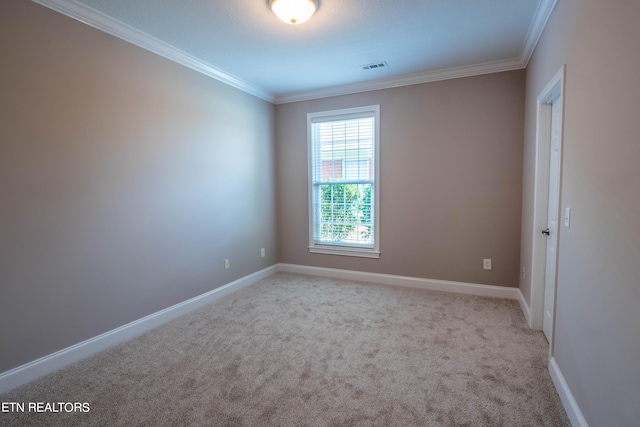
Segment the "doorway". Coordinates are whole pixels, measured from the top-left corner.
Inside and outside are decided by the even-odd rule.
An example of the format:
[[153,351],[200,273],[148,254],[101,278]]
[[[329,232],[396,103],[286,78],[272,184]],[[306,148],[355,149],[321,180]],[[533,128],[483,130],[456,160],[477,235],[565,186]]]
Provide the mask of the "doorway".
[[565,66],[563,66],[551,80],[538,97],[536,148],[533,244],[533,252],[531,282],[531,326],[535,329],[542,329],[549,342],[551,356],[553,349],[553,340],[555,316],[556,277],[558,250],[561,179],[562,157],[562,142],[564,115],[564,86]]

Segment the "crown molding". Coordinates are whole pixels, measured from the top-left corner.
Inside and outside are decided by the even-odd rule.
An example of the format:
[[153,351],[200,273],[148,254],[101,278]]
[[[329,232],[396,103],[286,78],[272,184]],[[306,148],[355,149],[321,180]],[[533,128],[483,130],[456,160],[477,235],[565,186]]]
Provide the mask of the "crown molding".
[[114,36],[194,70],[257,97],[272,103],[275,101],[275,96],[267,91],[215,67],[208,63],[203,61],[152,36],[134,28],[118,20],[80,3],[70,0],[30,0],[97,29]]
[[521,54],[520,55],[521,60],[525,67],[527,66],[530,59],[552,13],[557,3],[557,0],[542,0],[539,4],[526,37]]
[[280,96],[276,96],[275,104],[283,104],[315,99],[391,88],[473,76],[508,71],[516,70],[524,68],[522,61],[518,58],[514,58],[508,60],[496,61],[479,64],[443,69],[391,78],[340,86],[317,90],[301,92]]
[[275,95],[259,87],[223,71],[187,53],[96,10],[73,0],[30,0],[36,3],[166,58],[266,101],[276,104],[281,104],[404,86],[431,82],[514,70],[526,68],[554,8],[558,0],[541,0],[526,36],[522,51],[518,58],[437,70],[392,78],[282,95]]
[[399,77],[341,86],[317,90],[275,96],[275,104],[282,104],[369,91],[431,82],[514,70],[526,68],[538,42],[555,7],[557,0],[542,0],[539,4],[526,37],[520,56],[509,60],[497,61],[438,70]]

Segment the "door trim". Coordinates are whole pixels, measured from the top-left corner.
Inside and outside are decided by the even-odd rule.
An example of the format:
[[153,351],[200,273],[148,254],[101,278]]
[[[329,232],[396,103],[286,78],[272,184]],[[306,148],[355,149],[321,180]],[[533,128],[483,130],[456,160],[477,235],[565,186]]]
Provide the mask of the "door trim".
[[[558,200],[561,201],[562,173],[563,132],[564,124],[564,94],[566,68],[564,64],[541,92],[537,99],[537,114],[536,147],[534,193],[534,212],[532,236],[531,298],[531,328],[542,330],[544,315],[544,297],[546,254],[546,239],[540,232],[547,227],[549,198],[550,147],[551,143],[551,113],[553,101],[559,98],[561,105],[559,125],[560,141],[558,175],[559,179]],[[553,344],[555,333],[552,333],[552,340],[549,344],[551,357],[553,354]],[[555,328],[555,305],[553,312],[553,331]],[[558,202],[559,216],[561,207]],[[561,229],[560,224],[558,224],[558,231]]]

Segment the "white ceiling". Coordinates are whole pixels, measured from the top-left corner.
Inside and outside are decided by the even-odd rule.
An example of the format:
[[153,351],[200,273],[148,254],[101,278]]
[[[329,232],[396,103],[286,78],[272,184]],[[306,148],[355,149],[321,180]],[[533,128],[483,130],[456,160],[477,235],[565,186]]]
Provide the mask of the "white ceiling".
[[[298,26],[285,25],[270,11],[267,0],[32,0],[223,81],[271,102],[280,103],[451,78],[524,68],[557,0],[319,0],[318,12],[307,22]],[[363,71],[360,66],[385,60],[389,67]]]

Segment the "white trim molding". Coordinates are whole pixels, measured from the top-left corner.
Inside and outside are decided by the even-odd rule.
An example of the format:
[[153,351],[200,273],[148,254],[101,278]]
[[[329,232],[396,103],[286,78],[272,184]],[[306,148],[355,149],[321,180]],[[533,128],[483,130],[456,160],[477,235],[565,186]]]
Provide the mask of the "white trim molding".
[[[310,253],[372,258],[380,258],[380,237],[379,233],[380,225],[380,187],[379,183],[380,169],[380,105],[375,105],[365,106],[345,109],[307,113],[308,174],[309,248]],[[322,148],[322,141],[316,139],[315,127],[328,123],[352,119],[373,119],[372,128],[372,149],[373,165],[369,164],[369,171],[373,170],[373,177],[351,182],[357,184],[371,185],[373,189],[370,199],[372,223],[373,246],[368,247],[355,245],[347,243],[340,245],[321,242],[321,220],[320,216],[321,204],[321,184],[327,184],[321,178]],[[361,143],[366,143],[366,140],[358,140],[358,147],[356,151],[360,152]],[[334,184],[348,183],[347,180],[338,181]],[[360,159],[360,153],[356,156]]]
[[532,327],[531,316],[531,310],[529,304],[527,304],[526,300],[520,289],[518,287],[517,291],[517,295],[519,304],[524,316],[527,323],[530,328]]
[[549,361],[548,369],[553,382],[570,421],[573,427],[588,427],[588,424],[572,394],[566,381],[554,357],[551,357]]
[[487,74],[523,69],[524,65],[519,58],[514,58],[507,60],[490,62],[465,66],[443,69],[397,77],[322,89],[311,91],[306,91],[290,94],[280,95],[276,96],[275,104],[282,104],[357,93],[426,83]]
[[[530,276],[531,290],[530,307],[531,319],[530,324],[531,328],[539,330],[543,328],[544,310],[544,298],[547,239],[539,233],[547,226],[549,198],[549,161],[551,141],[551,113],[552,103],[556,99],[564,105],[564,93],[566,66],[563,65],[540,93],[537,99],[536,148],[534,174],[534,194],[532,242],[531,272]],[[563,129],[564,113],[563,111],[560,124],[559,186],[558,190],[559,210],[561,205],[561,194]],[[550,355],[553,355],[553,338],[550,343]]]
[[314,253],[330,255],[347,256],[369,258],[378,259],[380,256],[380,251],[362,250],[356,248],[348,247],[345,248],[337,246],[324,246],[319,245],[317,246],[309,246],[308,248],[310,253]]
[[157,54],[271,103],[281,104],[390,88],[514,70],[526,68],[554,8],[558,0],[541,0],[524,41],[520,57],[510,59],[430,71],[416,74],[324,89],[277,95],[228,73],[179,49],[97,10],[72,0],[30,0],[36,3]]
[[71,364],[110,347],[119,344],[156,327],[232,293],[278,272],[278,265],[273,265],[205,293],[114,329],[26,364],[0,374],[0,393],[6,392]]
[[539,4],[526,37],[523,49],[520,55],[520,60],[523,64],[523,68],[527,66],[538,42],[557,3],[557,0],[542,0]]
[[480,296],[502,298],[516,300],[518,299],[518,289],[498,286],[449,281],[393,275],[337,269],[289,264],[284,264],[280,263],[277,271],[281,272],[291,273],[347,280],[361,281],[380,284],[407,287],[430,290],[466,294]]
[[263,89],[228,73],[177,48],[86,5],[70,0],[30,0],[83,23],[175,62],[250,94],[272,103],[276,100],[274,95]]
[[429,279],[317,267],[288,264],[276,264],[200,295],[74,345],[0,374],[0,393],[4,393],[108,348],[114,346],[174,319],[279,272],[300,274],[350,280],[364,281],[372,283],[481,296],[520,300],[522,295],[517,288]]

